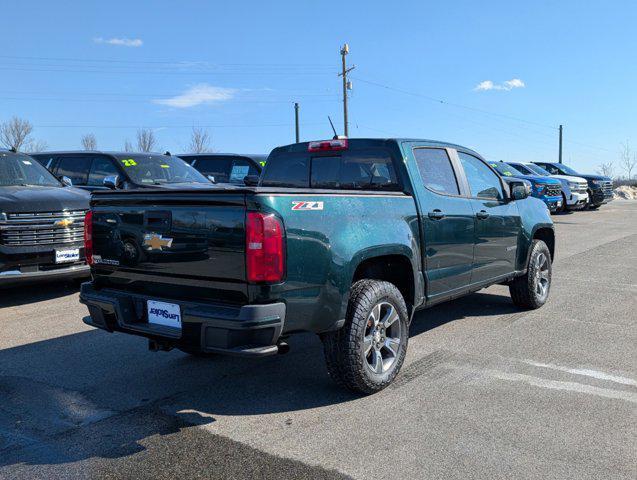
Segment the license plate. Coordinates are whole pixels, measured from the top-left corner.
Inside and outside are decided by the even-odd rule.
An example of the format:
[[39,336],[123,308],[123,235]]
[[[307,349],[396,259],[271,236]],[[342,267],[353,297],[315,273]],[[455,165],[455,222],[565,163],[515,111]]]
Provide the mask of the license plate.
[[148,323],[158,325],[181,329],[181,314],[179,305],[170,303],[148,300],[147,303]]
[[64,263],[75,262],[79,261],[80,257],[79,249],[73,249],[69,250],[55,250],[55,263]]

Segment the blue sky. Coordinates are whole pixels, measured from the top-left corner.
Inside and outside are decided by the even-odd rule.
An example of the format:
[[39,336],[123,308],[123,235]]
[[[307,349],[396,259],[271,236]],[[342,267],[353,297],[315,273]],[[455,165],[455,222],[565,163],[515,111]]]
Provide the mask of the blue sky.
[[348,63],[356,65],[350,102],[350,137],[404,136],[444,140],[470,146],[492,160],[557,160],[557,124],[565,124],[564,160],[583,170],[593,170],[600,162],[618,161],[620,143],[629,140],[637,149],[637,66],[636,3],[631,1],[506,1],[321,2],[291,1],[272,2],[164,1],[21,1],[4,5],[0,43],[3,47],[0,68],[0,122],[16,114],[35,124],[34,136],[47,142],[50,149],[78,149],[81,135],[94,132],[100,149],[121,149],[125,139],[133,140],[138,127],[154,127],[161,147],[176,153],[187,147],[192,126],[207,126],[216,151],[260,153],[293,141],[293,101],[301,103],[301,139],[330,138],[328,114],[342,132],[342,105],[340,101],[340,45],[349,42]]

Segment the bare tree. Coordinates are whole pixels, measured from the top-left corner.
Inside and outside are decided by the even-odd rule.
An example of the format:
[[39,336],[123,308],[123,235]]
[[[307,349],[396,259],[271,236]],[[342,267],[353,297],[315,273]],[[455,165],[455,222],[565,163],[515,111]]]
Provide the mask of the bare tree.
[[49,147],[46,141],[42,140],[29,139],[24,146],[24,151],[29,153],[32,152],[40,152],[45,150]]
[[632,151],[627,140],[626,142],[622,144],[622,149],[620,159],[620,165],[623,170],[627,173],[628,180],[632,180],[632,172],[636,165],[637,167],[637,152],[632,152]]
[[28,121],[14,116],[11,120],[5,122],[0,125],[0,141],[6,148],[10,149],[19,150],[30,142],[30,136],[33,130],[32,124]]
[[129,141],[131,140],[125,139],[123,148],[125,152],[133,152],[134,150],[134,148],[132,142]]
[[611,177],[613,176],[614,169],[614,165],[612,161],[608,161],[610,162],[599,164],[597,170],[600,175]]
[[193,128],[192,131],[191,140],[188,149],[189,152],[196,153],[204,153],[212,151],[211,144],[211,138],[210,134],[206,130],[198,128]]
[[150,129],[139,129],[137,132],[137,147],[139,151],[144,152],[149,152],[157,150],[157,140],[155,136],[154,131]]
[[81,137],[81,143],[84,150],[96,150],[97,148],[97,143],[95,135],[91,133],[87,134],[86,134]]

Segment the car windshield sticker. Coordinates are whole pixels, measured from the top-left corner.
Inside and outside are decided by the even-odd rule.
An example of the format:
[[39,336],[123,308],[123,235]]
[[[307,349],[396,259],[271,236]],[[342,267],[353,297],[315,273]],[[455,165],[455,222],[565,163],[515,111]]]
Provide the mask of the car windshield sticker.
[[324,202],[320,201],[292,201],[292,210],[323,210]]
[[169,169],[170,167],[170,166],[165,164],[161,164],[160,167],[165,169]]
[[137,164],[135,160],[131,159],[123,159],[121,160],[122,164],[126,167],[130,167],[138,165]]
[[32,163],[31,162],[27,160],[23,160],[23,162],[22,160],[23,164],[28,165],[32,165]]
[[249,166],[245,165],[234,165],[232,168],[230,176],[230,181],[241,181],[248,175],[249,171]]

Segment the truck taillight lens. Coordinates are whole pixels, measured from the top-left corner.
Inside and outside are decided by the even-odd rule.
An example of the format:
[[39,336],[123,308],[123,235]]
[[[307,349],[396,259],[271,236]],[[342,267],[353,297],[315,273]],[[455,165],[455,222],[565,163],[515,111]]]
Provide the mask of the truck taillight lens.
[[89,210],[85,215],[84,224],[84,250],[86,261],[88,265],[93,265],[93,212]]
[[348,149],[348,139],[333,139],[331,140],[317,141],[309,142],[308,147],[308,152],[333,151],[339,151]]
[[247,280],[252,283],[275,283],[280,282],[284,279],[285,253],[283,227],[280,221],[272,214],[265,214],[258,212],[248,212],[246,220],[246,256]]

